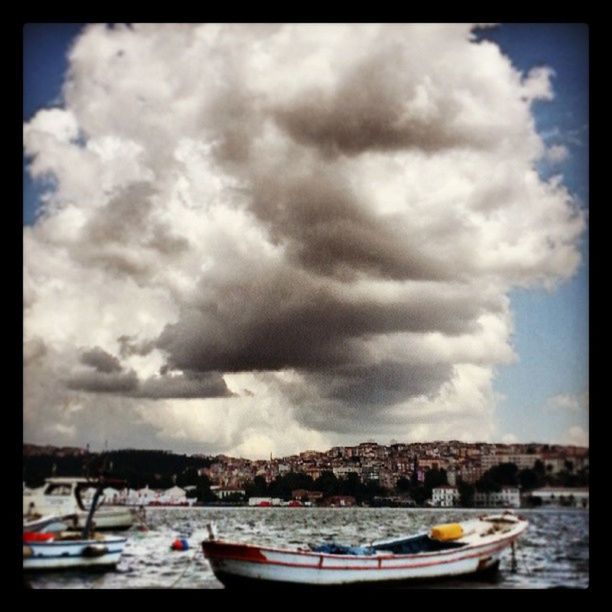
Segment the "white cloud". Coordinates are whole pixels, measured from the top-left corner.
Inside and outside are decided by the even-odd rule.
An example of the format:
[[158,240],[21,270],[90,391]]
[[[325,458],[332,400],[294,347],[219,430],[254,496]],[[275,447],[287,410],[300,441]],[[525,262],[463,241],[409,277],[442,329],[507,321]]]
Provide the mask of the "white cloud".
[[587,411],[589,407],[589,394],[588,391],[580,394],[559,394],[549,398],[546,404],[546,408],[550,410],[561,410],[574,412]]
[[578,446],[587,447],[589,446],[589,437],[588,432],[582,427],[577,425],[570,427],[567,433],[567,444]]
[[76,427],[73,425],[66,425],[61,423],[57,423],[49,426],[46,426],[47,430],[53,434],[59,434],[62,438],[67,439],[73,439],[76,434]]
[[549,147],[546,151],[546,159],[552,164],[557,164],[562,162],[566,160],[569,156],[569,151],[567,147],[563,145],[556,144]]
[[[280,454],[373,436],[488,439],[494,431],[494,369],[516,359],[511,340],[513,326],[508,294],[512,287],[550,285],[572,276],[580,261],[578,244],[586,219],[558,177],[544,183],[532,168],[550,152],[534,129],[530,102],[552,99],[551,70],[540,68],[522,76],[493,43],[470,43],[470,25],[183,25],[149,24],[109,28],[101,24],[87,27],[71,50],[65,109],[41,110],[23,129],[32,176],[53,176],[55,188],[37,224],[24,229],[25,338],[27,343],[24,435],[34,439],[39,422],[59,422],[52,436],[84,443],[104,435],[128,444],[259,455]],[[130,380],[153,380],[159,393],[161,368],[183,381],[220,373],[237,397],[155,400],[109,394],[93,395],[65,384],[79,373],[79,354],[95,347],[119,359]]]
[[522,83],[523,89],[523,94],[527,100],[531,101],[536,100],[552,100],[554,97],[551,80],[555,73],[550,67],[542,66],[531,69]]

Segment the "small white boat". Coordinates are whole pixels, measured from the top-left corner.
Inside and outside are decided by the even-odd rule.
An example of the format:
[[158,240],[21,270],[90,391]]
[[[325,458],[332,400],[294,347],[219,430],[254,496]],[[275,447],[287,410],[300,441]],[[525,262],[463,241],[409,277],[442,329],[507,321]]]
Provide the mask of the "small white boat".
[[24,535],[23,548],[23,570],[54,570],[74,568],[114,568],[119,561],[126,543],[128,539],[118,536],[104,536],[98,535],[83,539],[80,534],[73,532],[62,532],[57,534],[34,532],[38,537],[34,538],[27,531]]
[[[44,487],[31,491],[24,491],[23,498],[23,507],[24,521],[37,519],[53,515],[75,515],[74,528],[80,528],[84,526],[89,510],[81,497],[85,490],[96,486],[96,482],[86,478],[74,477],[55,477],[46,479]],[[111,508],[103,506],[96,510],[95,525],[97,530],[122,530],[130,528],[139,519],[136,510],[129,508]]]
[[100,568],[107,569],[114,568],[119,561],[127,540],[123,537],[103,535],[94,531],[94,514],[96,513],[104,484],[104,480],[99,480],[94,483],[96,490],[82,529],[78,529],[77,524],[79,517],[75,515],[51,515],[31,520],[24,520],[23,543],[23,569],[27,571],[32,570],[55,570],[75,568],[86,569]]
[[395,539],[375,542],[364,546],[354,547],[325,544],[320,546],[285,549],[218,540],[210,527],[210,539],[202,542],[203,551],[217,579],[229,588],[239,586],[261,587],[368,586],[394,586],[418,580],[437,579],[496,571],[502,552],[512,545],[528,526],[527,521],[510,513],[492,515],[457,523],[434,526],[429,532]]
[[67,530],[75,524],[75,515],[69,515],[65,516],[59,515],[51,515],[32,519],[24,518],[23,527],[24,532],[39,532],[44,533],[59,532]]

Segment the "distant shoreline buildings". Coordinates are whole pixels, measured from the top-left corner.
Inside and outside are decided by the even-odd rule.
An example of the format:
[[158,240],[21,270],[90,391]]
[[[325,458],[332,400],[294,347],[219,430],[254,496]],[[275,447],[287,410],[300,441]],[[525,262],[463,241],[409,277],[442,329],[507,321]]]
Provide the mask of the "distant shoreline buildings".
[[[514,464],[518,470],[539,470],[541,474],[554,478],[558,474],[588,474],[589,462],[589,449],[585,447],[533,443],[521,444],[446,442],[437,442],[379,444],[375,442],[365,442],[352,446],[335,446],[326,451],[307,450],[297,454],[284,457],[256,460],[232,457],[222,454],[214,456],[194,455],[190,457],[206,460],[207,466],[196,469],[198,477],[205,477],[210,483],[210,489],[220,501],[241,496],[256,479],[269,485],[278,479],[291,473],[309,476],[314,483],[324,474],[332,474],[338,480],[353,478],[367,485],[374,485],[391,492],[397,491],[406,480],[417,485],[425,482],[429,472],[444,473],[444,485],[430,487],[431,495],[427,505],[450,507],[460,505],[459,485],[475,485],[490,469],[503,464]],[[522,503],[518,487],[503,487],[498,491],[475,491],[472,506],[490,506],[519,507]],[[24,444],[24,459],[38,455],[84,458],[93,453],[77,447],[55,447]],[[538,502],[545,504],[563,497],[558,491],[556,495],[548,488]],[[578,492],[567,505],[588,505],[583,492]]]
[[[539,461],[547,474],[557,474],[566,469],[574,471],[589,469],[589,449],[585,447],[531,443],[527,444],[471,443],[452,441],[446,442],[397,443],[384,445],[373,442],[364,442],[354,446],[337,446],[325,451],[309,450],[285,457],[255,460],[232,457],[222,454],[213,456],[195,454],[191,456],[209,459],[211,466],[200,469],[200,474],[208,477],[214,485],[239,488],[260,475],[269,483],[279,476],[292,472],[310,475],[315,481],[324,472],[331,472],[338,478],[346,477],[352,473],[357,474],[362,481],[377,481],[384,488],[395,488],[400,478],[415,478],[422,483],[427,471],[432,469],[445,470],[449,485],[455,486],[459,480],[468,483],[475,483],[492,467],[505,463],[514,463],[519,470],[534,468]],[[52,455],[58,457],[83,457],[91,453],[87,450],[76,447],[39,446],[31,444],[23,444],[23,458],[39,455]]]
[[306,451],[291,456],[266,460],[253,460],[217,455],[210,467],[200,470],[215,484],[230,487],[240,487],[257,476],[261,476],[269,483],[279,476],[291,472],[307,474],[315,480],[327,471],[340,478],[355,472],[363,482],[376,481],[384,488],[395,489],[400,478],[414,479],[423,483],[427,471],[432,469],[445,470],[449,485],[454,486],[460,481],[472,484],[477,482],[491,467],[505,463],[514,463],[519,470],[535,468],[537,462],[542,462],[545,472],[555,475],[568,468],[576,472],[589,467],[589,449],[584,447],[538,444],[511,444],[467,443],[452,441],[448,442],[437,442],[383,445],[372,442],[366,442],[353,446],[337,446],[325,451]]

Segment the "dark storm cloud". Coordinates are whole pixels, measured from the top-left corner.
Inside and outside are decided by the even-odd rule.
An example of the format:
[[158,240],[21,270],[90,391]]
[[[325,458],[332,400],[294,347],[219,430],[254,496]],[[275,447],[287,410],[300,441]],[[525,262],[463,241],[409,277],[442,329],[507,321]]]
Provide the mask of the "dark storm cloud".
[[126,358],[132,355],[137,355],[144,356],[149,354],[155,347],[155,342],[152,340],[147,340],[139,341],[135,335],[126,335],[124,334],[117,338],[117,342],[119,343],[119,351],[122,358]]
[[72,247],[72,254],[75,259],[87,264],[102,268],[119,275],[131,277],[138,281],[156,272],[158,258],[178,256],[188,250],[188,241],[172,233],[168,227],[154,220],[152,215],[154,190],[148,183],[134,183],[120,190],[105,204],[94,212],[83,230],[83,239],[79,244]]
[[[388,430],[391,434],[398,421],[397,414],[384,408],[418,397],[431,396],[451,377],[452,365],[439,363],[427,365],[386,361],[381,363],[352,367],[341,366],[317,372],[308,372],[301,381],[286,381],[275,377],[272,382],[296,408],[292,416],[303,426],[321,431],[333,431],[337,433],[351,433],[357,428],[364,431],[374,423],[377,430]],[[272,380],[268,374],[268,384]]]
[[251,205],[254,214],[269,226],[273,241],[286,245],[288,255],[297,265],[323,275],[350,279],[360,272],[374,277],[398,280],[413,279],[423,280],[428,279],[442,280],[450,278],[453,270],[423,252],[420,235],[403,228],[397,219],[380,217],[370,212],[339,171],[330,165],[317,162],[309,164],[304,161],[294,175],[289,168],[283,174],[281,181],[275,172],[257,176],[253,181],[253,197]]
[[97,371],[79,373],[73,376],[66,381],[66,385],[68,389],[96,393],[103,393],[128,394],[138,388],[138,377],[134,371],[124,372],[107,372]]
[[441,384],[450,378],[452,369],[449,364],[425,365],[390,362],[349,369],[343,369],[313,378],[319,385],[322,396],[352,404],[363,405],[393,404],[404,401],[416,396],[429,394],[437,390]]
[[137,183],[124,188],[93,216],[85,228],[87,237],[94,242],[102,244],[109,242],[128,242],[132,237],[135,230],[142,232],[146,227],[152,205],[151,201],[154,191],[152,187],[145,183]]
[[374,411],[371,407],[339,401],[325,400],[321,399],[314,403],[305,403],[292,413],[296,421],[307,428],[323,432],[332,432],[340,434],[350,434],[357,429],[364,435],[369,431],[379,432],[389,428],[397,427],[398,420],[396,415],[381,409]]
[[205,373],[189,372],[178,374],[169,373],[169,368],[165,365],[158,376],[153,376],[141,381],[134,370],[125,371],[118,358],[98,347],[82,352],[81,363],[91,367],[94,371],[79,372],[66,380],[66,385],[68,389],[96,393],[118,394],[136,398],[163,399],[178,398],[185,399],[194,398],[229,397],[234,395],[229,390],[220,372],[209,372]]
[[278,124],[299,143],[315,147],[326,157],[341,154],[354,155],[369,151],[390,151],[402,149],[417,149],[430,153],[443,149],[464,146],[479,148],[495,142],[494,134],[464,130],[457,124],[464,107],[451,96],[435,97],[429,92],[426,113],[422,109],[423,102],[417,96],[419,90],[424,93],[422,75],[410,64],[416,59],[407,57],[400,47],[391,45],[354,66],[339,82],[334,90],[313,89],[300,92],[294,101],[276,109],[274,116]]
[[207,282],[202,284],[200,302],[184,309],[177,323],[167,325],[155,344],[167,354],[169,367],[183,370],[232,372],[289,368],[319,370],[332,367],[362,365],[370,360],[357,342],[375,335],[402,332],[422,332],[435,331],[452,335],[470,332],[476,329],[476,319],[484,309],[495,309],[495,302],[476,296],[466,289],[445,292],[424,287],[415,295],[400,294],[385,299],[374,292],[362,295],[354,295],[322,285],[306,274],[283,270],[276,272],[260,273],[240,283],[230,284]]
[[79,373],[73,376],[66,381],[67,388],[78,391],[124,395],[132,398],[169,399],[173,398],[188,399],[222,397],[230,397],[235,395],[229,391],[223,378],[219,373],[208,373],[204,375],[166,375],[150,377],[140,382],[135,372],[131,370],[127,372],[109,373],[99,371]]
[[134,397],[157,399],[168,399],[172,398],[187,399],[222,397],[231,397],[235,395],[229,391],[222,375],[218,371],[204,374],[191,373],[172,376],[166,375],[151,377],[143,381]]
[[97,371],[105,373],[119,372],[123,369],[118,358],[108,353],[99,347],[93,347],[95,348],[83,352],[81,356],[81,362],[96,369]]

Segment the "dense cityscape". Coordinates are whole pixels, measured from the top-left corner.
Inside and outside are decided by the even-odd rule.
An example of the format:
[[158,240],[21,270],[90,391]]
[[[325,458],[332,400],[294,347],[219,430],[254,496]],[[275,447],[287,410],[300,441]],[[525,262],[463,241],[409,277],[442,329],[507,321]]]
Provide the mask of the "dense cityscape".
[[168,451],[149,451],[127,450],[93,453],[86,449],[70,447],[59,448],[24,444],[24,486],[40,486],[48,476],[83,474],[89,465],[104,459],[106,468],[125,480],[126,488],[115,496],[115,503],[146,504],[164,499],[162,491],[173,489],[178,495],[197,503],[273,504],[342,505],[472,506],[485,505],[516,507],[537,501],[542,504],[542,495],[568,501],[564,505],[588,505],[589,448],[536,443],[516,444],[447,442],[395,443],[384,445],[369,441],[353,446],[337,446],[325,451],[308,450],[292,456],[255,460],[219,455],[177,455]]

